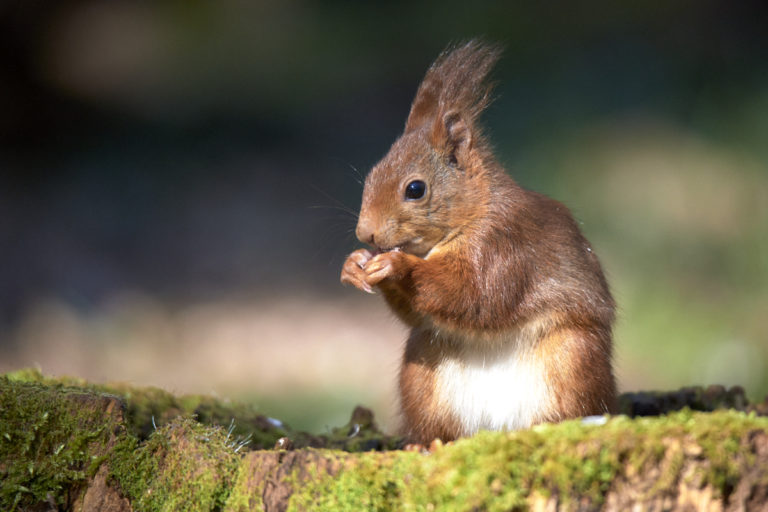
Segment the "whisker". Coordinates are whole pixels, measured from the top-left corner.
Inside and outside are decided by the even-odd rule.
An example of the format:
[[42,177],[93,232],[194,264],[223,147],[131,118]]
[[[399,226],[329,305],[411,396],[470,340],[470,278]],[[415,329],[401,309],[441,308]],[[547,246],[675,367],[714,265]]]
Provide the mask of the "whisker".
[[364,186],[365,177],[353,164],[349,162],[342,158],[336,157],[332,157],[332,159],[342,163],[351,169],[355,173],[352,177],[361,187]]
[[364,187],[364,177],[354,165],[350,163],[346,164],[354,171],[357,176],[358,177],[354,180],[359,184]]
[[313,188],[317,192],[321,194],[326,198],[335,203],[336,203],[336,207],[348,213],[352,213],[356,218],[357,216],[356,210],[350,207],[341,201],[327,193],[318,187],[310,183],[309,186]]
[[339,206],[333,205],[311,205],[306,208],[313,209],[325,209],[339,211],[350,215],[356,219],[359,217],[357,212],[346,207]]

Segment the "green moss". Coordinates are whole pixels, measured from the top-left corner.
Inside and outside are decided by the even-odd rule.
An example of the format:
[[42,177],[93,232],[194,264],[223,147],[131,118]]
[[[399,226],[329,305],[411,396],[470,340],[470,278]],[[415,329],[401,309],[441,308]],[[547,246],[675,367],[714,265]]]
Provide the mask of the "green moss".
[[450,503],[460,503],[468,507],[481,506],[490,510],[503,510],[523,505],[525,498],[535,490],[557,494],[563,502],[572,497],[587,498],[594,503],[600,503],[613,482],[630,471],[641,472],[655,467],[661,469],[659,490],[666,489],[678,478],[680,466],[687,445],[700,445],[704,456],[709,462],[709,470],[702,478],[703,485],[711,485],[721,497],[738,473],[734,463],[739,448],[737,441],[752,429],[768,429],[768,420],[731,411],[704,414],[682,411],[668,416],[633,420],[622,417],[614,418],[602,427],[584,426],[578,420],[539,427],[530,430],[511,433],[482,433],[471,439],[459,441],[454,447],[438,452],[429,462],[428,495],[435,504],[450,510]]
[[337,474],[333,475],[309,468],[309,478],[300,476],[298,469],[289,477],[298,484],[293,486],[294,492],[289,503],[289,510],[405,510],[414,503],[413,492],[423,484],[425,474],[424,457],[415,453],[398,451],[385,453],[343,454],[331,451],[323,450],[317,452],[324,458],[334,460],[340,468]]
[[[196,397],[175,398],[161,390],[108,387],[126,400],[134,421],[132,430],[124,427],[119,401],[99,387],[73,380],[49,380],[34,372],[0,378],[0,510],[25,510],[44,503],[64,508],[70,505],[102,463],[107,463],[110,484],[129,498],[135,511],[208,510],[241,511],[260,509],[267,488],[282,484],[291,510],[520,510],[528,508],[532,496],[554,496],[561,505],[577,507],[582,502],[598,506],[618,483],[632,481],[635,475],[652,474],[656,483],[646,492],[658,497],[677,487],[683,472],[701,487],[709,486],[717,497],[727,496],[742,475],[746,464],[765,464],[745,454],[746,441],[754,430],[768,432],[768,418],[727,410],[706,413],[684,410],[664,416],[631,419],[623,415],[609,419],[605,425],[591,426],[576,420],[514,432],[483,432],[427,455],[398,451],[368,451],[386,447],[389,439],[378,431],[368,410],[356,409],[349,424],[333,431],[323,442],[330,446],[364,450],[362,454],[333,450],[235,452],[234,433],[214,424],[233,415],[239,423],[238,406]],[[159,427],[144,435],[137,426],[154,415]],[[693,460],[700,461],[694,473],[680,470]],[[191,410],[205,423],[190,418]],[[174,411],[183,415],[166,420]]]
[[117,403],[112,396],[101,394],[88,394],[77,391],[53,390],[39,384],[14,382],[0,375],[0,509],[9,511],[25,509],[43,502],[63,506],[71,493],[95,473],[104,457],[107,443],[114,432],[120,430],[118,416],[104,413]]
[[290,502],[292,509],[335,510],[339,509],[404,510],[526,510],[531,495],[554,495],[565,505],[584,499],[599,505],[616,481],[629,479],[629,475],[651,471],[660,471],[658,484],[650,493],[665,493],[680,479],[680,467],[689,450],[697,450],[708,463],[699,478],[702,486],[711,485],[717,497],[725,496],[738,476],[737,455],[741,448],[739,443],[752,429],[768,430],[768,419],[733,411],[719,411],[715,413],[697,413],[682,411],[668,416],[631,420],[625,417],[613,418],[604,426],[588,426],[576,421],[540,426],[530,430],[509,433],[483,432],[426,456],[402,452],[348,455],[338,476],[324,475],[296,487]]
[[157,427],[167,424],[178,416],[193,416],[201,423],[213,426],[227,426],[234,420],[232,437],[250,438],[249,446],[253,448],[271,448],[279,438],[288,435],[290,431],[288,427],[279,428],[272,424],[252,406],[247,404],[234,403],[204,395],[187,395],[179,397],[155,387],[135,387],[120,383],[101,385],[89,383],[82,379],[67,377],[52,378],[43,376],[38,369],[22,369],[5,375],[9,381],[23,383],[37,383],[55,389],[77,389],[99,393],[109,393],[120,397],[126,404],[126,425],[129,431],[141,439],[147,439]]
[[226,501],[233,483],[239,460],[222,428],[205,426],[187,418],[180,418],[155,431],[146,442],[138,444],[135,438],[127,438],[116,449],[109,465],[111,478],[130,499],[134,510],[152,512],[184,510],[193,512],[198,511],[219,510]]
[[251,477],[255,472],[256,468],[251,465],[249,460],[247,459],[241,461],[234,476],[234,482],[224,508],[223,512],[247,512],[253,510],[265,510],[262,500],[263,486],[266,481],[266,479],[256,485],[251,482]]

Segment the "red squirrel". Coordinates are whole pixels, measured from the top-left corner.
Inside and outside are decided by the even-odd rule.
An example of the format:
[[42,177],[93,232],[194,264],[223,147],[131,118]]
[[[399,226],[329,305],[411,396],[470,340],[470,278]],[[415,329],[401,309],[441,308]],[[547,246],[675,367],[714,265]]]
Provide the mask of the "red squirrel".
[[356,232],[358,239],[373,248],[353,251],[342,266],[341,282],[370,293],[378,288],[395,314],[410,327],[398,378],[404,435],[412,442],[426,444],[437,438],[448,441],[482,430],[522,429],[538,423],[612,412],[617,391],[612,370],[612,327],[615,305],[598,259],[564,204],[519,186],[496,160],[477,120],[489,103],[492,89],[486,77],[501,53],[498,48],[475,40],[443,52],[430,67],[415,96],[402,135],[366,178]]

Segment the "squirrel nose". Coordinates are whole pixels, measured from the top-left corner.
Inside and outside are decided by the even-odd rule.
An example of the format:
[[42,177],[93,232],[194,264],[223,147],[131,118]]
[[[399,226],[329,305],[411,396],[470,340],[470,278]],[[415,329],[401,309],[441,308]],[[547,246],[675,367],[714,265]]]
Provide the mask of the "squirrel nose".
[[371,224],[368,220],[361,217],[358,222],[356,229],[356,235],[358,239],[365,244],[374,245],[374,231]]

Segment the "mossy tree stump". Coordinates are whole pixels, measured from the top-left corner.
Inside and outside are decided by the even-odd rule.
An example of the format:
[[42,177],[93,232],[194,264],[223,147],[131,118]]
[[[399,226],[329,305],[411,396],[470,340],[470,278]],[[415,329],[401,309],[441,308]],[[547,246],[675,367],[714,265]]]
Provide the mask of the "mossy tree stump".
[[[648,418],[613,417],[597,425],[575,420],[511,433],[485,432],[426,454],[390,449],[398,440],[384,436],[372,437],[360,432],[360,417],[328,437],[299,434],[244,407],[201,397],[173,397],[161,391],[97,387],[78,381],[56,381],[28,372],[0,378],[0,510],[153,511],[198,510],[238,511],[261,510],[644,510],[768,510],[768,418],[736,411],[696,412],[685,410]],[[286,435],[300,447],[292,451],[269,449],[246,450],[241,433],[225,428],[229,418],[254,437],[252,445],[267,447]],[[337,446],[345,449],[302,447],[314,445]],[[332,439],[335,434],[353,444]]]

